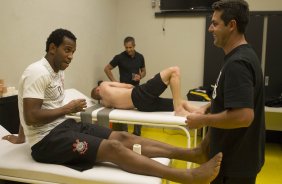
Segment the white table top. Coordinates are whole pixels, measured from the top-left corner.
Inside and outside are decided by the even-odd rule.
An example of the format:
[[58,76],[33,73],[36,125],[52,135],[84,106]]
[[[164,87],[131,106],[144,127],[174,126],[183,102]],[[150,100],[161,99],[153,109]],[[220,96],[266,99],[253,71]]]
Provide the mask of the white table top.
[[282,113],[282,107],[269,107],[265,106],[265,112],[271,112]]
[[[271,107],[265,106],[265,112],[269,112],[282,113],[282,107]],[[201,106],[205,105],[209,102],[199,101],[188,101],[191,102],[192,105]]]

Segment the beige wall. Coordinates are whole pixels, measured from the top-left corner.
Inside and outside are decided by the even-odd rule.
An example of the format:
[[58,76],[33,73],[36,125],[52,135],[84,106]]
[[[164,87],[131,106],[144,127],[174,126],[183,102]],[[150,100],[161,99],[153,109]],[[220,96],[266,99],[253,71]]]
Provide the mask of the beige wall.
[[261,11],[282,11],[282,1],[280,0],[245,0],[249,3],[250,7],[250,10]]
[[[4,78],[8,86],[17,86],[18,80],[22,72],[26,66],[36,61],[45,55],[45,42],[50,32],[59,27],[70,29],[78,37],[77,44],[77,50],[72,63],[66,71],[66,88],[74,87],[87,94],[99,79],[106,79],[103,69],[106,64],[111,60],[114,55],[124,50],[122,41],[126,35],[133,35],[136,39],[136,49],[144,54],[148,73],[143,82],[162,69],[170,66],[177,65],[181,68],[182,74],[182,94],[184,97],[189,89],[202,85],[203,72],[205,19],[203,17],[159,18],[155,18],[154,12],[159,10],[151,7],[151,0],[0,0],[0,33],[1,37],[0,46],[0,78]],[[282,10],[282,1],[278,0],[270,0],[266,1],[256,0],[248,0],[251,10]],[[164,96],[170,96],[169,91]],[[117,76],[117,69],[115,73]]]
[[38,60],[45,55],[45,42],[50,33],[57,28],[65,28],[70,30],[77,36],[77,50],[71,65],[66,71],[66,88],[75,87],[88,95],[93,86],[102,74],[101,72],[102,68],[101,63],[107,59],[106,56],[112,54],[116,47],[114,40],[117,38],[116,33],[117,1],[113,0],[20,0],[0,0],[0,33],[1,37],[0,46],[0,77],[5,79],[6,85],[11,86],[18,86],[18,80],[26,66]]

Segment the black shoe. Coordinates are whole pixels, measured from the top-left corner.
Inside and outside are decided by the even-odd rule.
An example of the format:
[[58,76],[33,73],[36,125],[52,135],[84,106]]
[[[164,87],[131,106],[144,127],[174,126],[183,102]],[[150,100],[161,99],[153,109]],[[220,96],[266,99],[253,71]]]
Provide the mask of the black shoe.
[[140,136],[141,134],[141,127],[143,126],[139,125],[134,125],[134,129],[133,134],[137,136]]
[[141,136],[141,132],[133,132],[133,134],[137,136]]

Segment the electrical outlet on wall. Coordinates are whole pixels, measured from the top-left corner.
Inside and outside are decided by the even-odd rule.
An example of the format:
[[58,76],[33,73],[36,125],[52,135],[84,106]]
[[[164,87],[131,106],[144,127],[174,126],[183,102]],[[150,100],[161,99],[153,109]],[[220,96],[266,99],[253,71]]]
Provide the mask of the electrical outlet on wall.
[[156,0],[152,0],[151,2],[152,8],[155,8],[157,3]]

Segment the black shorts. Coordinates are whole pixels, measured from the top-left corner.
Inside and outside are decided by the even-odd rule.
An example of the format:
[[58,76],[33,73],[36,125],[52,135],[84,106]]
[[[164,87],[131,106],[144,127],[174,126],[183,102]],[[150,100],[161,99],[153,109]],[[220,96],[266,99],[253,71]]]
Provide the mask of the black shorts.
[[32,146],[32,152],[31,154],[34,159],[39,162],[57,164],[64,165],[80,171],[92,168],[95,163],[98,150],[101,143],[103,139],[108,139],[112,131],[112,130],[105,127],[94,124],[86,123],[78,123],[72,119],[67,119],[55,128],[46,136],[39,142]]
[[163,98],[158,97],[166,90],[167,86],[162,80],[159,72],[158,74],[154,76],[155,77],[151,79],[146,82],[146,83],[139,86],[134,87],[134,88],[131,95],[132,101],[135,107],[140,111],[150,112],[157,111],[172,111],[174,110],[173,105],[173,99]]

